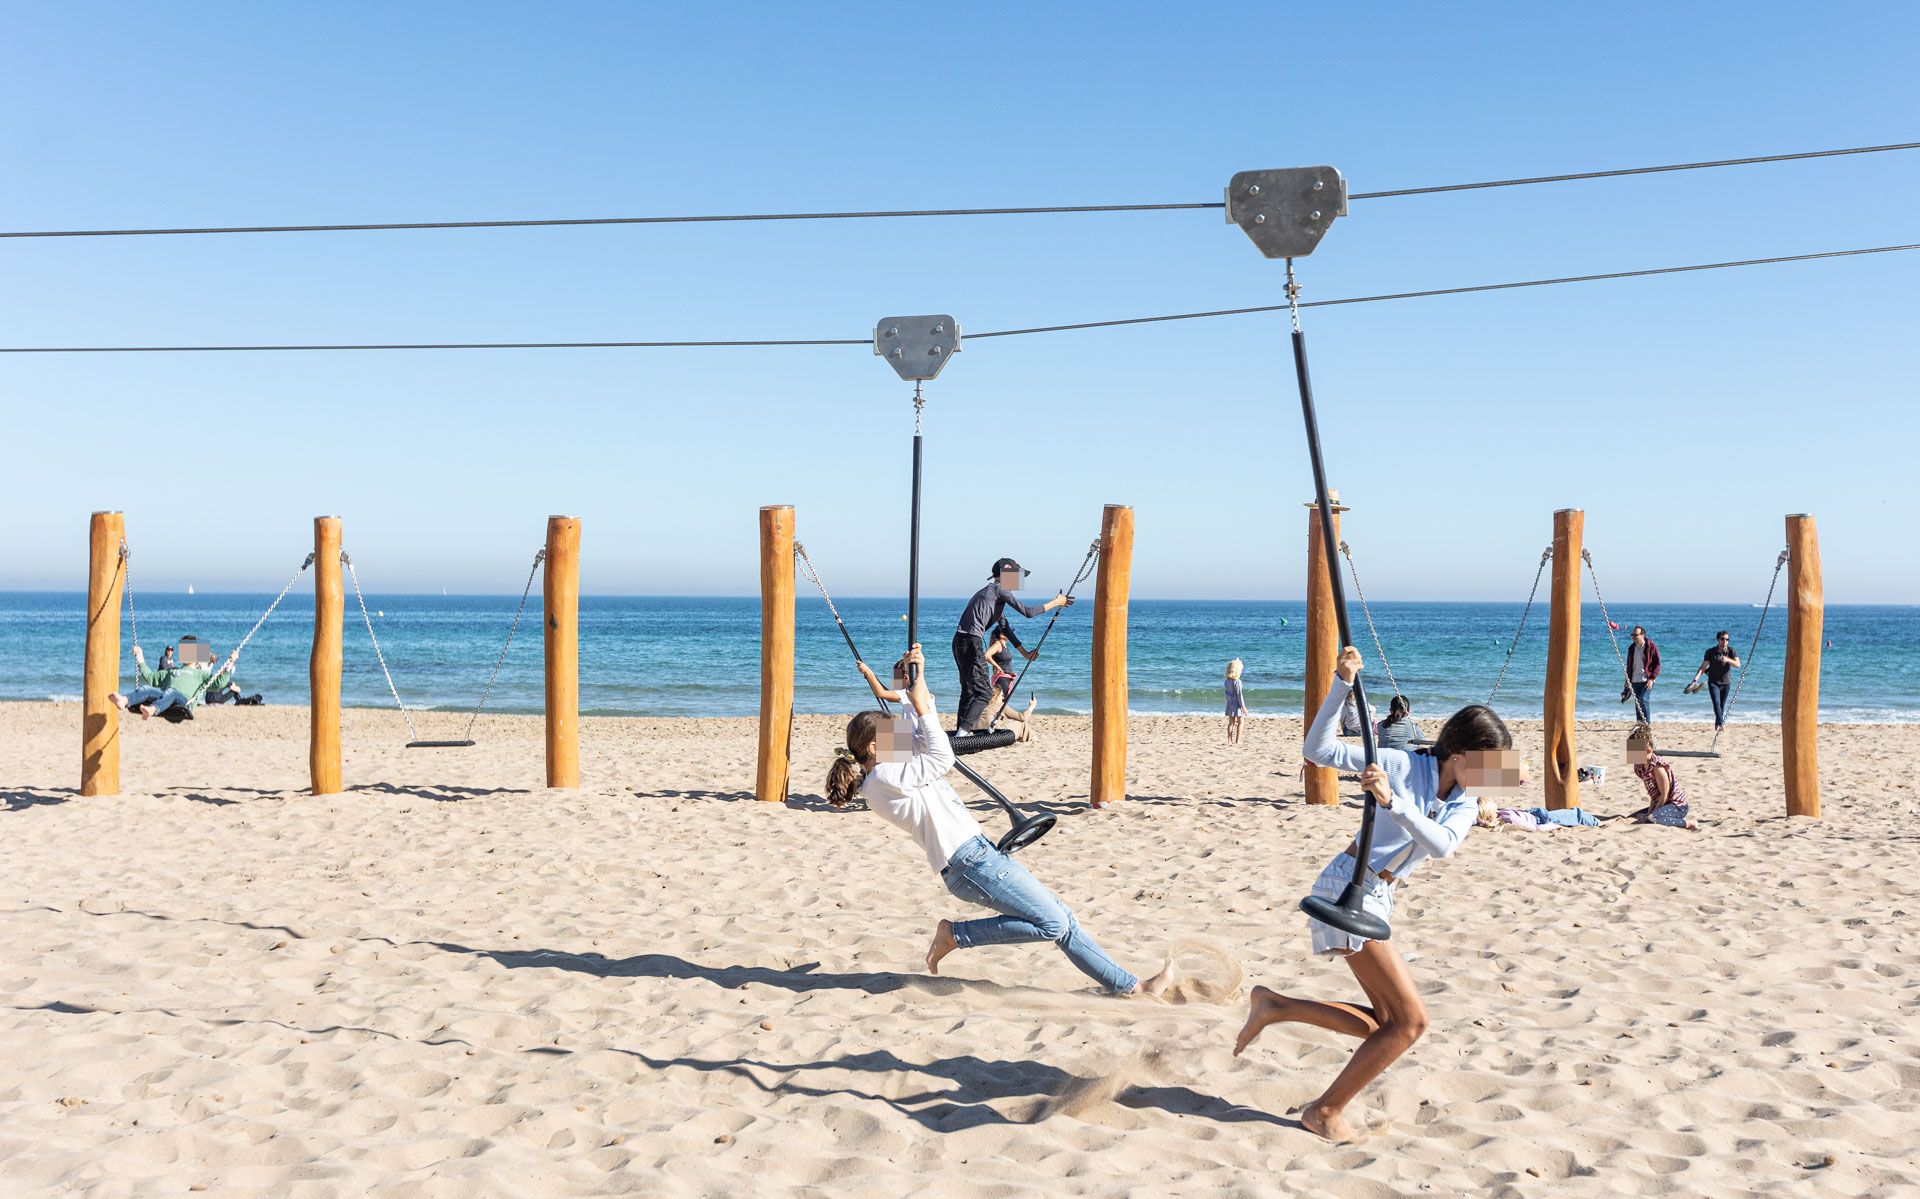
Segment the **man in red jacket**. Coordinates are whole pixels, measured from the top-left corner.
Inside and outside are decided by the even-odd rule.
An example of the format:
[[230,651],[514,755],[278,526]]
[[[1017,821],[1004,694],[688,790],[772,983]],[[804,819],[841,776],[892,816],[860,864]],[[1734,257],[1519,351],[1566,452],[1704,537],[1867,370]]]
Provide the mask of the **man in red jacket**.
[[1651,724],[1650,692],[1660,672],[1660,656],[1656,645],[1643,627],[1636,625],[1632,631],[1632,640],[1626,656],[1626,680],[1633,695],[1637,722]]

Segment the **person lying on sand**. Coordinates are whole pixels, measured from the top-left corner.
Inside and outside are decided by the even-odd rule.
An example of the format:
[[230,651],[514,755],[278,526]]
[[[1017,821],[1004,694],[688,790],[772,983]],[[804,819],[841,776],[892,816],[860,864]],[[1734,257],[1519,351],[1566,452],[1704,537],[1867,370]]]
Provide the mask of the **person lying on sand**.
[[[1072,912],[1018,863],[997,848],[945,779],[956,763],[948,735],[939,723],[934,699],[926,686],[922,649],[917,643],[895,668],[896,683],[911,675],[903,711],[896,717],[875,710],[856,713],[847,726],[845,747],[839,750],[826,780],[826,798],[837,809],[858,795],[884,819],[915,838],[950,892],[958,899],[999,912],[997,916],[966,921],[940,920],[924,960],[930,973],[937,974],[940,960],[958,948],[1046,941],[1055,942],[1075,966],[1116,996],[1159,995],[1171,981],[1170,969],[1144,982],[1114,962],[1079,925]],[[862,670],[877,698],[889,699],[899,693],[884,691],[870,670]]]
[[[1381,748],[1376,765],[1366,766],[1362,749],[1336,740],[1335,726],[1362,663],[1358,650],[1347,646],[1340,660],[1336,679],[1306,735],[1302,753],[1313,764],[1361,773],[1361,783],[1378,805],[1379,819],[1367,866],[1363,909],[1385,920],[1391,916],[1395,884],[1409,876],[1426,858],[1451,856],[1474,826],[1481,805],[1477,794],[1516,791],[1524,772],[1507,727],[1488,706],[1465,706],[1447,720],[1430,746],[1411,752]],[[1342,1113],[1355,1097],[1424,1034],[1429,1016],[1411,974],[1391,941],[1362,938],[1309,918],[1313,952],[1343,958],[1371,1003],[1328,1002],[1284,996],[1264,987],[1253,988],[1248,1018],[1233,1047],[1237,1057],[1269,1025],[1286,1021],[1305,1023],[1361,1040],[1352,1058],[1323,1094],[1300,1111],[1302,1126],[1335,1143],[1356,1139]],[[1357,846],[1351,844],[1323,868],[1312,894],[1337,902],[1357,868]]]

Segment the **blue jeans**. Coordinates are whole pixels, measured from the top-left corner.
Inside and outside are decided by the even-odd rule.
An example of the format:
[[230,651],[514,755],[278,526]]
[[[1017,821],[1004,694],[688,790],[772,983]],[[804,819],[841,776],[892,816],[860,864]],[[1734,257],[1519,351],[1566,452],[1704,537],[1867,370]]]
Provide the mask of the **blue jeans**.
[[177,706],[187,707],[187,697],[176,689],[164,689],[148,686],[132,688],[125,696],[129,709],[152,703],[156,715]]
[[1716,729],[1724,725],[1730,690],[1730,683],[1716,683],[1709,681],[1707,687],[1714,711],[1714,719]]
[[1637,720],[1642,723],[1651,723],[1650,691],[1653,686],[1652,682],[1632,684],[1635,711]]
[[1076,967],[1114,994],[1129,994],[1139,985],[1137,977],[1114,963],[1080,927],[1071,911],[1020,865],[982,836],[976,836],[957,849],[941,875],[948,889],[958,899],[1002,913],[996,917],[958,922],[952,927],[958,947],[1050,941],[1056,943]]

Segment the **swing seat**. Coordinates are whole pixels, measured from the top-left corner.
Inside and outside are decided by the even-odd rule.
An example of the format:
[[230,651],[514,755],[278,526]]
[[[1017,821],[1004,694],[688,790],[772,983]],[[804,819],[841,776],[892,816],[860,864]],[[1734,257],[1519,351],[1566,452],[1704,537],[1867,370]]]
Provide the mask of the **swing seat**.
[[1385,941],[1390,940],[1390,928],[1385,921],[1357,906],[1349,908],[1317,896],[1308,896],[1301,901],[1300,909],[1312,918],[1348,934],[1372,940]]
[[1053,813],[1035,813],[1019,820],[997,843],[997,847],[1001,852],[1010,854],[1038,840],[1051,831],[1058,821]]
[[1001,748],[1014,744],[1018,735],[1013,729],[1000,729],[963,735],[956,731],[950,732],[949,739],[954,755],[959,756]]
[[472,747],[476,745],[475,740],[416,740],[406,742],[404,748],[412,749],[421,748],[459,748]]
[[1659,748],[1656,752],[1662,757],[1703,758],[1718,758],[1722,756],[1716,751],[1672,750]]

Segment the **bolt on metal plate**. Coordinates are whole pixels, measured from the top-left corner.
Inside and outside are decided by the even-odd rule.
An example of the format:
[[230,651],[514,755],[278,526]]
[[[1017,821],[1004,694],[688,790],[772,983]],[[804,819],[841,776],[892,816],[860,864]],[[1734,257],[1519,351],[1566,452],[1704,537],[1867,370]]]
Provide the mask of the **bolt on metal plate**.
[[961,334],[958,322],[950,315],[897,316],[885,318],[876,325],[874,335],[874,355],[883,357],[902,380],[920,382],[934,379],[949,359],[961,350]]
[[1347,183],[1339,171],[1331,166],[1317,166],[1244,171],[1235,174],[1226,189],[1226,220],[1242,229],[1267,258],[1301,257],[1311,254],[1335,218],[1347,215]]

